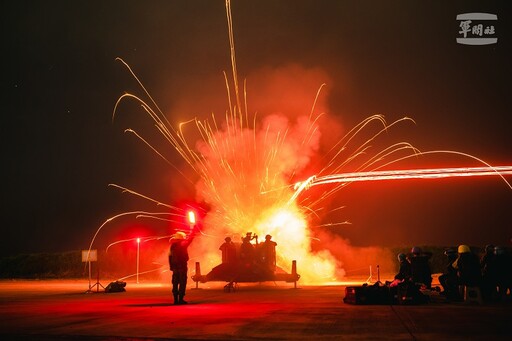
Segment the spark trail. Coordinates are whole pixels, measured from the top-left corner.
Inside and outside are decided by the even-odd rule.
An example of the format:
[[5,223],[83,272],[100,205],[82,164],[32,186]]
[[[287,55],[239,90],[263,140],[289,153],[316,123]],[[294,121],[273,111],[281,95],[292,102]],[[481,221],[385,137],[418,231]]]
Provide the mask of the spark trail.
[[378,171],[344,173],[329,175],[319,177],[313,176],[302,182],[295,184],[296,191],[294,195],[290,200],[294,201],[301,192],[315,186],[329,184],[343,184],[355,182],[372,181],[398,180],[415,179],[436,179],[456,177],[494,176],[501,176],[511,190],[512,186],[504,177],[504,175],[512,175],[512,166],[497,166],[495,167],[475,167],[443,168],[420,169],[402,170]]

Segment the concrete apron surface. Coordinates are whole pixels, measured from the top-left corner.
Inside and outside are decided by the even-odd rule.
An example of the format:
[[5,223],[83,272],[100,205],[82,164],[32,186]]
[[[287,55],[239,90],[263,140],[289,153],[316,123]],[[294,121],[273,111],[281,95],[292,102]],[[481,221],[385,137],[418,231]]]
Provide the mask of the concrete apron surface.
[[88,288],[88,281],[55,281],[0,281],[0,335],[3,340],[145,340],[172,339],[225,340],[283,340],[296,339],[337,340],[344,339],[441,340],[508,340],[512,338],[512,303],[478,305],[459,303],[446,303],[438,296],[433,298],[431,303],[420,305],[351,305],[343,303],[345,285],[304,286],[299,284],[296,290],[290,283],[240,284],[235,292],[224,292],[224,283],[213,283],[201,284],[197,290],[193,284],[188,287],[186,299],[190,304],[174,306],[169,283],[127,283],[126,292],[114,293],[84,293]]

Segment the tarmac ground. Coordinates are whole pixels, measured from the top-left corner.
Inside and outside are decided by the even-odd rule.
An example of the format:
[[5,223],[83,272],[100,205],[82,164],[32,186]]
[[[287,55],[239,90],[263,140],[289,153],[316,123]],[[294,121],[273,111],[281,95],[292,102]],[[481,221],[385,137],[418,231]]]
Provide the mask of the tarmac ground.
[[369,339],[404,340],[512,340],[512,303],[486,304],[447,303],[437,296],[429,303],[421,305],[350,305],[343,302],[345,286],[354,284],[346,283],[317,286],[307,286],[285,283],[239,284],[235,292],[225,292],[223,283],[201,283],[198,289],[190,285],[186,295],[187,305],[173,305],[169,283],[127,283],[126,292],[114,293],[85,293],[89,285],[87,280],[53,280],[48,281],[0,281],[0,339],[5,340],[159,340],[185,339],[208,340],[279,340],[302,339],[312,340]]

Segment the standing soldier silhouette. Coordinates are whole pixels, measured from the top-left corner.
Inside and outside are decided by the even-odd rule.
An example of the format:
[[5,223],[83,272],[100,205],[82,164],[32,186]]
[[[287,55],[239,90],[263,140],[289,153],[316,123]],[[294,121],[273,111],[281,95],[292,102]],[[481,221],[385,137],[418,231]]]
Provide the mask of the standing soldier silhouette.
[[219,251],[220,249],[222,253],[222,263],[225,264],[232,266],[236,263],[237,254],[236,253],[236,246],[232,241],[231,237],[226,237],[224,243],[219,247]]
[[272,236],[268,234],[265,237],[265,242],[261,243],[260,247],[262,251],[262,260],[265,267],[265,270],[272,272],[276,271],[276,249],[277,243],[271,240]]
[[189,259],[188,251],[188,247],[193,240],[199,229],[197,225],[195,225],[191,233],[188,237],[184,232],[178,232],[173,235],[171,239],[171,243],[169,255],[169,260],[170,270],[173,272],[172,277],[172,291],[174,298],[174,305],[188,304],[184,299],[186,289],[188,268],[187,264]]

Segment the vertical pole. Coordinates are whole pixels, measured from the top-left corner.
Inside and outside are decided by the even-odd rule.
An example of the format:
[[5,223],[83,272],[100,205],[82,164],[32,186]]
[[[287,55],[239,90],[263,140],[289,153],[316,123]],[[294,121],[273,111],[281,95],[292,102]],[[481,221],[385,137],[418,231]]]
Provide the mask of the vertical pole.
[[200,263],[198,262],[196,262],[195,265],[195,271],[196,285],[196,289],[198,289],[198,283],[201,277]]
[[89,260],[88,264],[89,262],[89,291],[91,288],[91,261]]
[[137,238],[137,266],[136,273],[137,271],[136,279],[137,285],[139,282],[139,256],[140,242],[140,238]]
[[296,260],[292,260],[292,269],[291,273],[294,278],[295,278],[294,283],[294,287],[296,290],[297,286],[297,279],[296,281],[297,275],[297,267]]

